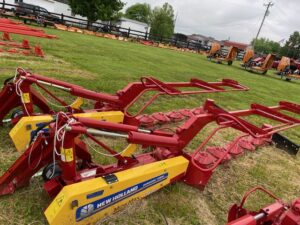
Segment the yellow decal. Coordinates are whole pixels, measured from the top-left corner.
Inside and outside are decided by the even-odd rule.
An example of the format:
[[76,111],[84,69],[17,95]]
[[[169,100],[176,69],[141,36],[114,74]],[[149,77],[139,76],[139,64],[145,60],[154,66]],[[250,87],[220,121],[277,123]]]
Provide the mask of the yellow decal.
[[64,195],[62,195],[62,196],[56,199],[57,205],[60,207],[62,204],[64,199]]
[[124,157],[132,157],[132,156],[137,149],[137,145],[133,144],[129,144],[126,149],[125,149],[121,155]]
[[22,99],[23,103],[27,104],[30,103],[30,97],[29,93],[23,93],[22,95]]
[[73,155],[73,149],[71,148],[67,149],[61,148],[61,160],[64,162],[72,162],[74,160]]
[[70,106],[72,107],[70,108],[77,109],[79,110],[82,105],[83,105],[84,101],[84,99],[80,97],[78,97]]

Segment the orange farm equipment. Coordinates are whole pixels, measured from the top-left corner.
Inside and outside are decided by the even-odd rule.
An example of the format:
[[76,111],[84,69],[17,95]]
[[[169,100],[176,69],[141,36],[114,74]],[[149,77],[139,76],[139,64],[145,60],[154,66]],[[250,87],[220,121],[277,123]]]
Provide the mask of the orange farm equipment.
[[274,61],[276,57],[274,54],[268,54],[264,61],[263,62],[257,61],[259,62],[255,62],[255,60],[248,62],[250,63],[245,66],[245,69],[251,72],[263,74],[265,74],[267,73],[270,68],[271,70]]
[[236,57],[238,53],[238,48],[233,46],[230,46],[226,55],[222,55],[221,50],[217,51],[219,52],[211,56],[208,56],[208,58],[212,61],[214,61],[218,63],[227,62],[228,65],[232,65],[232,64]]

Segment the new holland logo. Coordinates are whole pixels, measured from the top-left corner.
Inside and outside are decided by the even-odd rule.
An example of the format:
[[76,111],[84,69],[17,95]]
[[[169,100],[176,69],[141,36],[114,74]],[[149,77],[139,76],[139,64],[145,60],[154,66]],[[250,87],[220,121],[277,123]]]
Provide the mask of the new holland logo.
[[93,204],[90,204],[85,206],[81,209],[80,216],[84,218],[89,216],[93,214],[94,208]]
[[118,202],[122,202],[126,200],[126,199],[134,196],[139,193],[143,191],[145,191],[149,188],[165,180],[168,178],[168,173],[165,173],[158,176],[142,182],[135,185],[127,188],[95,201],[83,206],[78,208],[76,211],[76,221],[78,222],[101,211],[118,203]]

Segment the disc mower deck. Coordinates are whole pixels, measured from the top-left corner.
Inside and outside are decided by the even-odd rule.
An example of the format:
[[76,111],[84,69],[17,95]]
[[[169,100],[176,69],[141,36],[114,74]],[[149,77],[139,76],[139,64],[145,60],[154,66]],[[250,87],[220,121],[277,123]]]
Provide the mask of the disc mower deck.
[[[33,175],[44,168],[45,180],[44,188],[51,198],[55,199],[46,211],[46,216],[50,224],[63,224],[67,221],[71,224],[91,224],[112,213],[120,206],[134,199],[142,198],[166,185],[180,180],[191,186],[203,189],[209,181],[214,171],[220,164],[227,162],[248,151],[254,151],[257,147],[271,143],[273,134],[300,125],[300,120],[282,113],[286,111],[300,115],[300,105],[287,102],[280,102],[278,106],[270,107],[257,104],[252,104],[250,109],[239,111],[228,112],[215,104],[212,100],[208,100],[202,108],[204,112],[200,113],[196,110],[191,110],[188,119],[173,132],[156,129],[149,130],[132,125],[115,123],[87,118],[75,117],[70,114],[61,113],[57,114],[55,121],[50,121],[47,125],[49,129],[37,131],[30,146],[12,166],[0,179],[0,195],[12,194],[18,188],[28,185]],[[223,146],[207,146],[216,133],[227,128],[232,128],[243,133],[243,134]],[[210,122],[219,124],[193,152],[189,152],[184,149]],[[95,150],[95,146],[90,143],[91,142],[108,153],[97,152],[104,157],[110,156],[115,158],[118,162],[108,165],[103,165],[95,162],[90,151]],[[104,137],[127,140],[128,146],[121,151],[116,151],[102,141]],[[253,115],[259,116],[280,123],[274,126],[268,125],[257,126],[242,118]],[[145,152],[137,151],[139,145],[141,149],[149,149]]]

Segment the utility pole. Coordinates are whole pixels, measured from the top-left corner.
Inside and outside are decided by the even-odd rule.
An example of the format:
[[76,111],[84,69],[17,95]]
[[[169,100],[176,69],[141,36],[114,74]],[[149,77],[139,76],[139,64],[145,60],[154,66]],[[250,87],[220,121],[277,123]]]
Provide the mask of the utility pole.
[[266,7],[266,10],[263,18],[261,23],[257,34],[254,40],[253,47],[254,50],[255,45],[260,33],[266,18],[269,14],[269,8],[273,6],[275,4],[271,1],[270,1],[266,4],[263,5]]
[[178,15],[179,11],[177,11],[174,22],[174,28],[175,28],[178,17]]

